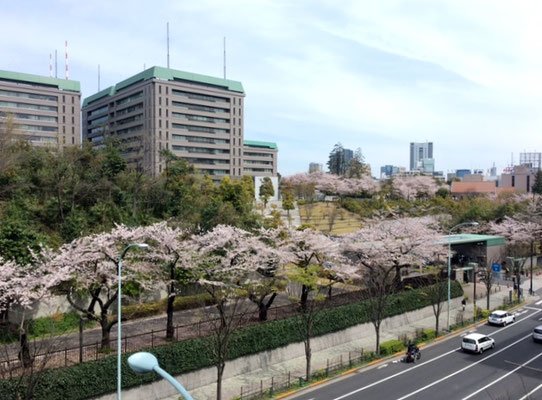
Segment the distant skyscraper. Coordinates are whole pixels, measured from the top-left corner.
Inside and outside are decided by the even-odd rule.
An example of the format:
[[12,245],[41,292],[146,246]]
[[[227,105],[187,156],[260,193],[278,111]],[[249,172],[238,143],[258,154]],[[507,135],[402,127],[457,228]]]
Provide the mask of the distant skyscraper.
[[410,144],[410,171],[415,171],[420,170],[426,172],[434,172],[433,146],[433,142],[418,143],[412,142]]
[[456,170],[456,174],[455,172],[457,178],[462,179],[465,175],[469,175],[471,174],[471,170],[469,169],[460,169]]
[[399,170],[399,167],[391,165],[385,165],[380,168],[380,170],[381,178],[385,179],[388,178],[392,177],[392,176],[397,174]]
[[310,163],[309,166],[309,173],[322,172],[323,170],[323,165],[320,163]]

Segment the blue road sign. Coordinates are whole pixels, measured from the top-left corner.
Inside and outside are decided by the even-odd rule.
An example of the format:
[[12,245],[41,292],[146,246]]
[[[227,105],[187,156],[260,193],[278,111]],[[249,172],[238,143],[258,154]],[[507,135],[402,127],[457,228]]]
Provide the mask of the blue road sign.
[[501,264],[497,263],[493,263],[492,266],[492,271],[495,272],[501,272]]

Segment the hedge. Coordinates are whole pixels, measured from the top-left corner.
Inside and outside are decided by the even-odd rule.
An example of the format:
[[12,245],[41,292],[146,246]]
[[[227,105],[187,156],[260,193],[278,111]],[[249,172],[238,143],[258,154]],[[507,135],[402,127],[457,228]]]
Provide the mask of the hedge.
[[382,356],[390,355],[394,354],[403,350],[405,346],[402,340],[391,340],[386,342],[385,342],[380,345],[380,352]]
[[[61,369],[47,370],[37,383],[34,397],[43,400],[70,399],[75,400],[86,399],[113,392],[116,388],[116,357],[112,356],[101,360],[89,362]],[[304,339],[296,325],[296,317],[273,321],[240,329],[234,333],[228,358],[233,359],[281,347],[293,343],[300,342]],[[207,367],[214,366],[208,350],[208,338],[196,338],[148,350],[159,359],[161,367],[174,376]],[[322,321],[314,328],[314,337],[337,331],[359,324],[369,322],[368,303],[358,302],[324,310]],[[420,295],[424,288],[398,293],[392,297],[386,313],[387,317],[418,309],[430,305],[429,297]],[[151,382],[162,378],[155,374],[136,375],[128,367],[126,361],[129,354],[123,356],[123,365],[122,387],[127,388]],[[3,400],[18,400],[18,379],[0,381],[0,391]],[[464,295],[461,285],[454,280],[451,293],[454,298]]]

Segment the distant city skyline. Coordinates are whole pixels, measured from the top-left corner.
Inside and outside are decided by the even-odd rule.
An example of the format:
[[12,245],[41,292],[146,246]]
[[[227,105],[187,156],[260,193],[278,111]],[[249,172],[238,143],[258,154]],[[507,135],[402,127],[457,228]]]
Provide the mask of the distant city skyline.
[[338,4],[327,1],[272,2],[249,0],[148,3],[133,1],[79,3],[54,0],[45,3],[5,3],[0,30],[3,53],[0,69],[49,76],[49,55],[58,50],[58,76],[64,77],[64,43],[68,41],[70,79],[81,81],[82,100],[98,91],[98,64],[100,68],[100,89],[106,88],[152,66],[167,66],[166,24],[169,20],[171,68],[222,78],[224,71],[224,36],[226,40],[226,78],[241,81],[246,91],[245,116],[245,139],[274,141],[279,147],[278,171],[282,176],[306,171],[309,162],[326,163],[330,149],[339,141],[348,149],[360,148],[375,177],[383,165],[409,166],[408,143],[429,141],[435,144],[435,170],[446,172],[458,169],[490,169],[494,162],[499,172],[510,164],[512,152],[515,163],[519,163],[519,153],[542,151],[542,116],[537,109],[542,100],[542,81],[538,78],[542,65],[541,19],[542,7],[538,2],[526,0],[519,5],[503,1],[482,1],[451,0],[435,3],[422,0],[365,2],[347,1]]

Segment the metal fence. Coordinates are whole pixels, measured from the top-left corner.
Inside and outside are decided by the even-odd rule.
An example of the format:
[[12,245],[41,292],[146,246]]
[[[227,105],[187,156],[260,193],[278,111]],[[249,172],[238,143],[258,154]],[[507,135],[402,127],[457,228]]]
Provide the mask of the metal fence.
[[[301,386],[306,382],[305,371],[297,371],[293,372],[289,371],[288,373],[261,380],[255,384],[241,386],[239,400],[255,400],[270,397],[279,392],[283,392],[296,385]],[[362,348],[360,351],[352,351],[327,360],[324,364],[315,365],[311,377],[314,379],[322,379],[331,375],[340,370],[351,368],[371,359],[371,356],[368,357]]]
[[[47,358],[47,368],[56,368],[69,366],[84,362],[102,359],[117,353],[117,338],[113,337],[110,342],[110,347],[102,350],[100,341],[69,347],[57,344],[46,349],[42,346],[38,346],[39,341],[31,345],[31,351],[34,358],[39,359]],[[122,336],[122,353],[129,353],[148,348],[153,348],[171,343],[172,339],[166,339],[166,328],[138,334]],[[194,338],[206,336],[212,333],[212,325],[217,322],[218,318],[197,321],[196,323],[175,326],[173,341],[182,341]],[[23,369],[20,361],[14,353],[7,357],[0,352],[0,377],[10,373],[14,375],[21,373]],[[276,320],[290,317],[296,314],[295,304],[271,307],[268,313],[268,320]],[[333,307],[349,303],[358,299],[359,294],[347,292],[334,295],[327,302],[326,307]],[[258,311],[243,313],[244,326],[252,325],[260,323]]]

